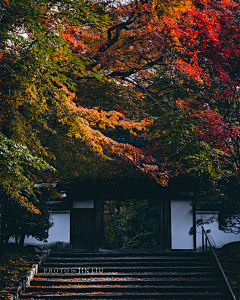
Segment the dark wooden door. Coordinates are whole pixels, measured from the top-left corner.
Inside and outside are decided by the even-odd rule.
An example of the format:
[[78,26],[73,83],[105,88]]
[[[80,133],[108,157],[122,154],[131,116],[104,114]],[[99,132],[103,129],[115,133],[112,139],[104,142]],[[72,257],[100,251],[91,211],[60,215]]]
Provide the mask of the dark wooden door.
[[95,218],[94,209],[74,209],[71,213],[71,240],[72,248],[75,249],[80,249],[93,250],[94,248],[95,222]]

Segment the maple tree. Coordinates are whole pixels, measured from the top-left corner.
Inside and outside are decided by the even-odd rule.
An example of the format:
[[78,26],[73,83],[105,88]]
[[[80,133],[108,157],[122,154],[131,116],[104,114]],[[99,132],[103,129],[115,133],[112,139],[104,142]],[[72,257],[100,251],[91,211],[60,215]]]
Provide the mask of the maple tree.
[[[81,106],[82,99],[77,100],[76,93],[76,80],[89,78],[97,80],[104,80],[104,72],[93,66],[96,60],[96,55],[90,56],[88,50],[94,43],[98,43],[98,35],[104,31],[99,28],[106,28],[106,24],[111,24],[115,10],[105,13],[103,8],[107,4],[92,5],[92,2],[76,1],[72,2],[62,1],[35,1],[31,3],[27,0],[18,1],[10,0],[1,2],[1,19],[2,19],[0,64],[1,72],[1,88],[0,92],[2,104],[0,109],[2,140],[4,149],[4,139],[12,140],[20,148],[28,149],[36,163],[33,167],[42,168],[51,167],[39,157],[57,167],[58,173],[49,175],[46,171],[37,173],[42,176],[42,181],[49,180],[55,181],[60,179],[67,180],[74,176],[81,178],[90,175],[94,177],[104,174],[109,168],[109,162],[113,164],[112,170],[113,174],[122,170],[123,163],[155,177],[165,178],[165,174],[156,172],[158,168],[151,157],[146,157],[142,151],[130,145],[120,143],[103,134],[107,131],[112,131],[117,127],[128,132],[133,135],[144,132],[147,121],[136,122],[125,117],[123,113],[112,109],[104,111],[92,104],[90,108]],[[6,192],[19,199],[27,199],[22,191],[24,184],[10,184],[17,181],[14,173],[11,169],[3,184]],[[27,168],[19,169],[19,176],[24,178],[24,172],[31,173],[31,162],[27,162]],[[39,182],[39,176],[28,175],[28,181],[33,183]],[[80,39],[73,38],[76,30]],[[65,164],[66,158],[70,164]],[[15,155],[10,154],[10,158]]]
[[[106,77],[116,79],[124,86],[138,89],[141,93],[139,97],[134,97],[140,102],[144,101],[144,113],[148,112],[148,118],[154,121],[152,138],[158,142],[147,153],[157,155],[160,163],[166,171],[168,166],[176,173],[176,169],[180,171],[193,170],[200,172],[208,172],[213,178],[217,179],[223,176],[228,176],[233,172],[237,173],[239,161],[238,154],[238,122],[235,115],[234,124],[227,121],[219,109],[224,106],[231,107],[235,106],[238,98],[238,91],[239,75],[238,71],[239,61],[238,3],[234,1],[204,1],[189,1],[174,3],[169,10],[159,8],[166,2],[140,2],[123,5],[117,9],[118,15],[113,24],[104,35],[101,33],[98,38],[103,43],[98,43],[94,55],[92,47],[88,55],[94,58],[95,62],[88,68],[104,71]],[[76,43],[82,37],[74,30],[73,36]],[[72,49],[76,54],[79,48],[73,45]]]
[[[195,128],[195,136],[204,142],[208,153],[218,158],[221,166],[221,170],[236,171],[239,169],[239,165],[237,156],[239,144],[238,137],[238,130],[237,109],[239,98],[238,90],[239,80],[239,74],[238,70],[239,62],[239,50],[238,9],[238,4],[233,1],[214,1],[208,2],[202,1],[202,6],[197,10],[191,9],[189,13],[184,15],[180,19],[181,25],[176,28],[180,33],[183,56],[186,61],[186,56],[195,60],[194,64],[198,67],[202,78],[196,79],[205,81],[205,85],[204,89],[200,90],[197,98],[194,102],[195,108],[191,104],[187,107],[182,101],[182,105],[188,112],[188,118],[191,115],[201,121]],[[193,29],[191,25],[192,21],[196,24]],[[228,169],[223,165],[229,164]],[[190,43],[192,39],[194,43]]]
[[[3,1],[0,14],[5,21],[2,26],[0,63],[1,71],[1,132],[10,139],[27,146],[32,155],[42,157],[59,171],[54,173],[41,172],[43,182],[48,180],[66,182],[75,178],[83,179],[87,177],[111,176],[128,168],[128,172],[137,170],[155,178],[159,183],[166,185],[170,175],[187,169],[208,172],[217,175],[219,166],[221,166],[220,176],[226,161],[231,161],[226,170],[236,166],[231,160],[239,157],[234,146],[238,145],[238,126],[225,122],[220,107],[223,103],[236,101],[238,81],[236,76],[239,53],[239,33],[237,25],[237,2],[228,0],[214,1],[201,0],[197,1],[140,1],[118,4],[114,2],[54,1],[34,1],[31,6],[27,0],[17,1]],[[147,150],[139,149],[130,144],[120,143],[118,132],[132,137],[125,140],[131,141],[139,135],[146,139],[152,137]],[[147,135],[146,127],[152,124],[151,134]]]
[[[28,147],[28,151],[24,164],[30,167],[33,162],[31,160],[35,157],[42,157],[47,154],[36,134],[37,126],[47,128],[46,113],[48,109],[47,100],[47,94],[50,92],[54,94],[56,90],[60,91],[56,84],[61,81],[65,82],[66,78],[62,72],[58,72],[56,68],[57,64],[51,63],[51,57],[59,52],[64,53],[69,52],[58,33],[61,27],[61,17],[68,17],[69,7],[67,3],[59,2],[61,9],[57,8],[52,1],[36,1],[33,3],[29,1],[1,1],[1,51],[0,55],[1,81],[1,107],[0,111],[1,119],[1,131],[6,137],[2,136],[1,143],[5,149],[5,137],[17,143],[19,149]],[[30,177],[22,184],[18,183],[16,172],[22,181],[21,174],[25,172],[24,168],[20,169],[14,173],[16,163],[11,166],[5,181],[1,182],[6,191],[16,198],[24,198],[21,192],[25,184],[30,182]],[[11,157],[16,157],[15,153],[9,153],[9,160],[11,163]],[[47,164],[40,163],[38,168],[46,168]],[[41,163],[40,159],[35,158],[35,168],[37,162]],[[5,156],[3,151],[1,158],[5,162]],[[38,180],[37,176],[34,181],[31,177],[32,184]],[[31,168],[28,168],[28,172],[31,173]]]
[[[85,79],[104,80],[104,72],[93,68],[95,57],[91,58],[87,51],[96,35],[94,42],[98,40],[96,33],[101,31],[108,18],[108,13],[104,14],[100,4],[96,9],[92,2],[76,1],[72,2],[62,1],[23,1],[6,0],[1,3],[0,64],[1,74],[1,86],[0,90],[1,100],[0,116],[1,120],[1,144],[2,148],[1,157],[2,192],[5,196],[1,197],[2,217],[8,213],[7,208],[13,199],[23,206],[21,216],[16,225],[13,221],[19,206],[13,202],[13,217],[3,225],[15,230],[17,234],[21,233],[21,243],[26,233],[41,238],[47,237],[43,234],[34,232],[39,218],[49,226],[49,220],[45,218],[39,204],[36,199],[31,201],[36,183],[49,181],[65,183],[74,178],[85,179],[89,176],[96,177],[110,175],[123,170],[128,166],[128,171],[139,170],[157,179],[161,178],[165,179],[165,173],[156,172],[158,168],[151,157],[145,156],[143,152],[129,144],[120,143],[104,134],[108,132],[114,134],[115,127],[122,130],[133,136],[145,132],[145,125],[149,123],[144,120],[137,122],[126,118],[123,110],[116,100],[116,110],[112,107],[104,111],[94,103],[87,107],[82,106],[82,99],[77,100],[76,91],[76,79]],[[78,26],[85,28],[81,32],[81,39],[75,42],[73,34]],[[54,170],[48,163],[56,167],[57,173],[50,173],[45,170]],[[95,12],[101,9],[101,21]],[[110,80],[104,82],[116,90]],[[28,212],[41,214],[41,216],[33,216]],[[123,94],[120,102],[125,102]],[[6,232],[6,241],[10,233]],[[26,227],[25,222],[31,224]]]
[[[83,180],[87,178],[111,177],[122,172],[141,172],[153,178],[163,185],[167,185],[169,178],[181,172],[191,171],[209,174],[215,181],[227,176],[235,175],[239,178],[240,154],[239,125],[239,4],[233,0],[202,0],[184,1],[166,0],[132,1],[124,3],[93,1],[2,0],[0,10],[1,21],[0,40],[0,90],[1,104],[0,108],[1,152],[0,156],[1,176],[0,183],[7,193],[30,211],[40,213],[38,206],[28,194],[34,195],[34,184],[41,182],[57,182],[65,184],[74,180]],[[31,219],[32,215],[26,214],[26,219]],[[57,172],[49,172],[55,168]]]
[[[238,12],[239,4],[235,1],[193,1],[187,3],[172,14],[158,14],[146,15],[137,22],[131,19],[131,6],[128,20],[110,28],[107,42],[100,48],[97,58],[102,49],[104,53],[102,62],[99,58],[98,66],[108,70],[107,76],[123,80],[136,87],[148,96],[148,110],[155,117],[152,137],[158,141],[151,153],[157,154],[162,162],[174,163],[178,167],[183,163],[190,170],[201,172],[208,172],[215,180],[223,176],[228,176],[234,172],[238,177],[239,163],[239,134],[238,108],[239,95],[238,91],[239,81],[239,21]],[[116,31],[119,27],[127,32],[121,35]],[[112,69],[105,66],[111,62]]]

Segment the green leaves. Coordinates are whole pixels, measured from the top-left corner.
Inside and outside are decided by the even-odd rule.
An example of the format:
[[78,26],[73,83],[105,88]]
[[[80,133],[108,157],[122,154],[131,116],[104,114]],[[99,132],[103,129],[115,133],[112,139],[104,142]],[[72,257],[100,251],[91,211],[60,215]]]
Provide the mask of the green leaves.
[[32,155],[26,146],[9,139],[2,134],[0,134],[0,183],[9,195],[16,198],[24,205],[26,200],[22,193],[23,190],[27,191],[28,195],[33,194],[34,188],[34,184],[38,177],[38,175],[35,176],[35,180],[33,180],[33,175],[35,171],[46,170],[54,170],[54,168],[52,167],[42,159]]
[[[55,126],[65,118],[69,125],[76,128],[79,124],[73,125],[76,120],[71,103],[74,96],[75,83],[74,81],[76,73],[83,77],[86,73],[86,66],[91,60],[83,54],[81,58],[77,57],[73,52],[63,32],[67,27],[94,24],[101,26],[101,22],[98,18],[91,3],[87,4],[83,0],[69,1],[61,0],[57,1],[2,0],[0,10],[1,21],[0,40],[0,97],[1,101],[0,116],[1,122],[0,129],[3,134],[0,135],[0,148],[1,152],[0,161],[0,171],[2,175],[0,183],[11,196],[23,199],[21,190],[24,189],[33,194],[33,186],[39,177],[36,171],[49,170],[54,170],[42,157],[50,159],[54,157],[47,147],[48,141],[56,133]],[[95,70],[92,76],[99,76]]]

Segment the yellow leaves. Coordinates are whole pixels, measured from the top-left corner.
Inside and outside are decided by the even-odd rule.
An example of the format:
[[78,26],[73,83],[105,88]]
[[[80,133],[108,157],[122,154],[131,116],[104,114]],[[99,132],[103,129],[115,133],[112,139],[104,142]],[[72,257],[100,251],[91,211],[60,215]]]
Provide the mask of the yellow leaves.
[[[40,211],[25,197],[24,197],[19,189],[19,185],[16,178],[15,177],[12,181],[11,178],[8,178],[8,182],[7,180],[3,180],[2,175],[1,178],[0,182],[2,186],[5,190],[7,194],[21,205],[21,206],[26,207],[29,212],[33,213],[40,214]],[[4,176],[6,175],[5,173]]]
[[174,0],[175,4],[172,8],[172,13],[173,11],[172,17],[175,17],[173,16],[179,13],[184,13],[188,11],[191,7],[192,3],[192,0],[183,0],[181,1],[175,1]]
[[27,201],[27,199],[22,196],[21,196],[17,198],[17,201],[21,206],[26,207],[29,212],[37,214],[41,214],[40,210],[35,207],[31,202]]
[[[172,17],[177,13],[180,12],[184,12],[188,9],[192,2],[191,0],[163,0],[165,1],[157,0],[152,0],[151,2],[151,6],[152,10],[159,11],[158,12],[159,15],[164,16],[168,15]],[[153,15],[154,13],[155,15],[157,14],[153,11]]]
[[36,100],[37,96],[37,93],[34,85],[31,86],[30,86],[26,89],[26,93],[28,93],[29,97],[31,100],[32,101]]

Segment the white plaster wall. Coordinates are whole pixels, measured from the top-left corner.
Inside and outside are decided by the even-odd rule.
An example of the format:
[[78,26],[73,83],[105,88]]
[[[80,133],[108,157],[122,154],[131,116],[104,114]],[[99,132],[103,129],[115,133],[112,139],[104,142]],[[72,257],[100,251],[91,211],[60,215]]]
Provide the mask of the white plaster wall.
[[193,209],[191,205],[191,201],[179,200],[171,200],[171,225],[172,245],[172,249],[193,249],[194,247],[193,236],[189,235],[189,231],[190,229],[193,225]]
[[53,222],[53,226],[50,228],[49,233],[48,243],[51,243],[59,241],[63,242],[70,243],[70,212],[64,212],[58,213],[60,212],[56,212],[51,214],[51,221]]
[[[47,243],[61,242],[70,243],[70,212],[53,212],[51,215],[51,221],[53,222],[53,226],[49,229],[49,238],[47,239]],[[43,242],[40,242],[34,238],[30,236],[25,238],[25,242],[24,243],[25,245],[30,244],[43,244]],[[11,238],[8,243],[15,243],[15,238]]]
[[[210,235],[214,241],[216,246],[217,247],[221,247],[226,244],[232,242],[240,241],[240,234],[229,233],[225,233],[224,231],[219,230],[219,228],[217,220],[217,214],[206,214],[202,213],[200,214],[196,213],[196,219],[201,219],[206,220],[210,218],[216,219],[212,223],[203,225],[204,229],[206,230],[210,229],[211,230]],[[203,247],[202,246],[202,238],[201,227],[197,227],[197,248]]]

